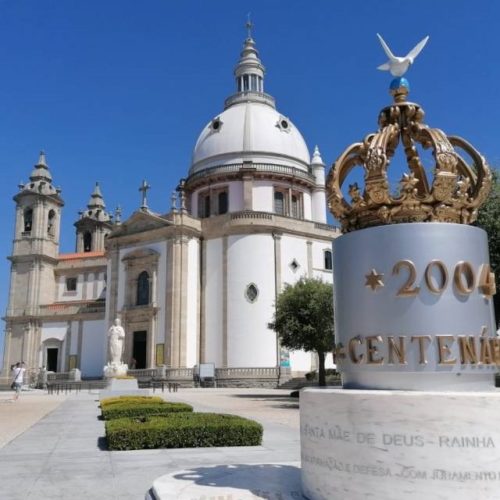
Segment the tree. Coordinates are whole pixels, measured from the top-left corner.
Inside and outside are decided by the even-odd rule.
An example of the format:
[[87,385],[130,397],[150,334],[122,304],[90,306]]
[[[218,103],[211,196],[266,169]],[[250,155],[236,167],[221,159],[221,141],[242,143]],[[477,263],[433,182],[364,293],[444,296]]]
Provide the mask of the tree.
[[325,367],[326,354],[332,350],[334,345],[333,294],[332,285],[326,283],[319,279],[302,278],[292,286],[287,284],[277,299],[275,312],[273,320],[268,327],[277,332],[282,346],[294,350],[302,349],[308,352],[314,351],[318,354],[319,362],[319,386],[326,386]]
[[486,231],[488,235],[488,241],[490,256],[491,269],[495,273],[496,279],[497,294],[494,297],[495,311],[497,321],[500,321],[500,175],[499,171],[493,171],[493,182],[491,191],[486,201],[479,211],[476,225],[480,227]]

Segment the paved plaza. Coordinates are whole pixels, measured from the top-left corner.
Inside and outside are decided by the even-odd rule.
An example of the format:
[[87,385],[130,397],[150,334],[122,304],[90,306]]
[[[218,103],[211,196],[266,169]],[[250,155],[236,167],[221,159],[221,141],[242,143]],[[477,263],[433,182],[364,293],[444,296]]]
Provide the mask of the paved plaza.
[[[12,394],[0,394],[0,423],[2,431],[0,446],[0,498],[12,500],[28,498],[39,499],[143,499],[154,480],[163,475],[178,471],[214,465],[288,463],[289,473],[298,474],[299,469],[294,466],[300,458],[299,416],[298,401],[289,397],[289,391],[265,389],[182,389],[176,393],[165,393],[164,397],[170,401],[182,401],[193,405],[195,410],[236,414],[257,420],[264,426],[263,446],[166,450],[106,451],[104,439],[104,422],[99,419],[98,392],[83,392],[77,395],[51,396],[39,392],[22,394],[18,403],[7,403],[3,401]],[[253,484],[255,490],[265,490],[265,485]]]

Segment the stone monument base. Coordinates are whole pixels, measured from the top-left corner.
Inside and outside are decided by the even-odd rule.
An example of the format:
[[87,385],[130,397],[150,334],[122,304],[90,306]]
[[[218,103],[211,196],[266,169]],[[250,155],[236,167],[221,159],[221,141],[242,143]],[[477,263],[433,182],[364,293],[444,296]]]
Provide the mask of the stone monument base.
[[108,385],[106,389],[100,391],[99,396],[100,399],[111,397],[123,396],[130,395],[143,395],[147,396],[151,392],[147,389],[139,389],[137,379],[122,379],[112,378],[108,380]]
[[500,414],[500,392],[422,392],[328,389],[306,389],[301,392],[300,405],[302,487],[304,495],[311,500],[341,499],[416,500],[452,499],[456,500],[485,499],[500,499],[500,427],[497,421]]

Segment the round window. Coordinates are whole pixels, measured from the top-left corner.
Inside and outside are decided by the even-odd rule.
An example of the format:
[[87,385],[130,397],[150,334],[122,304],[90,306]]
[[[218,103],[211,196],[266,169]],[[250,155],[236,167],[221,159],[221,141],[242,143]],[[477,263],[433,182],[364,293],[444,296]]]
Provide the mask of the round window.
[[212,120],[211,127],[213,131],[218,131],[221,127],[222,123],[220,119],[218,118],[214,118],[216,119]]
[[256,301],[258,296],[258,289],[255,284],[251,283],[246,288],[245,295],[248,301],[252,303]]
[[282,121],[281,119],[281,126],[283,129],[287,129],[289,126],[289,125],[287,121],[283,119]]

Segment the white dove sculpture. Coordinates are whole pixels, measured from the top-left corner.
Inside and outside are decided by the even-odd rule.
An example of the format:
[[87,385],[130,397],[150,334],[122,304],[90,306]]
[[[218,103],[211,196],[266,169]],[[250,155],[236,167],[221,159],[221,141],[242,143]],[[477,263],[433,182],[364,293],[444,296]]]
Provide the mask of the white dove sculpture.
[[399,77],[405,74],[409,67],[424,47],[429,39],[428,35],[421,41],[404,57],[394,56],[390,49],[380,34],[376,34],[389,60],[385,63],[381,65],[376,69],[388,71],[394,76]]

